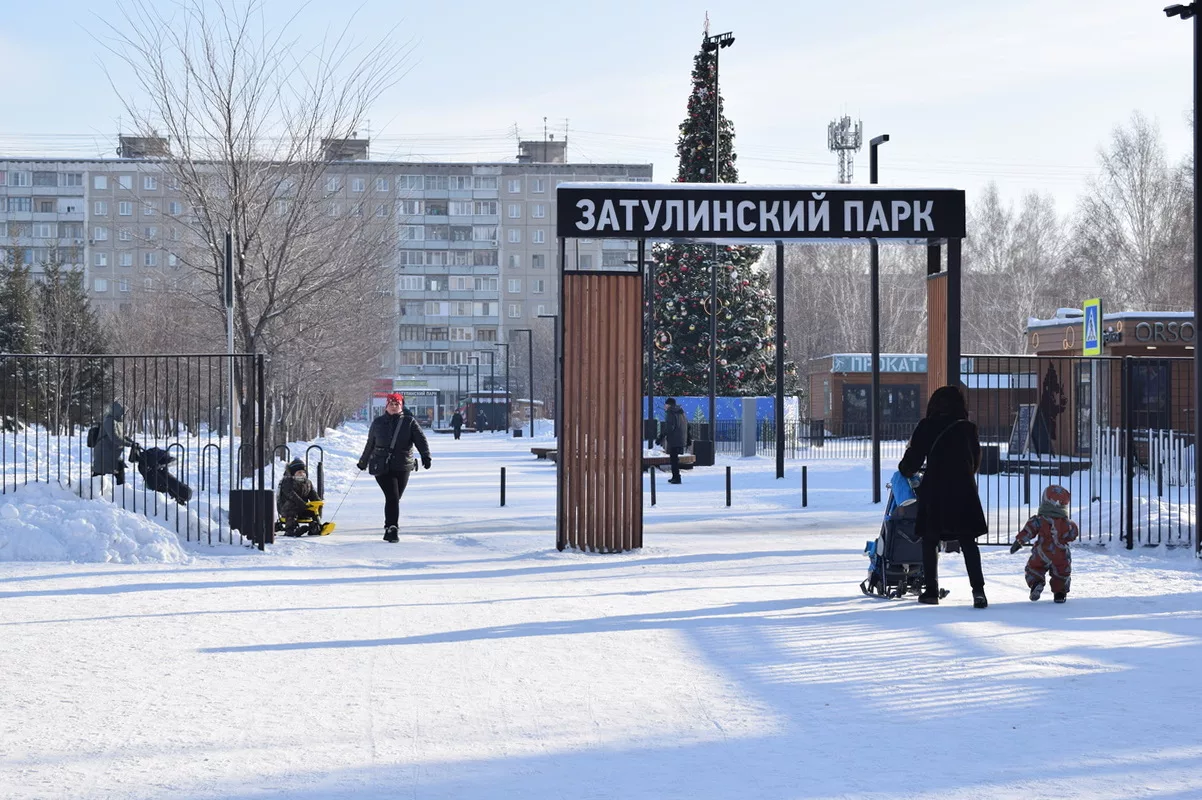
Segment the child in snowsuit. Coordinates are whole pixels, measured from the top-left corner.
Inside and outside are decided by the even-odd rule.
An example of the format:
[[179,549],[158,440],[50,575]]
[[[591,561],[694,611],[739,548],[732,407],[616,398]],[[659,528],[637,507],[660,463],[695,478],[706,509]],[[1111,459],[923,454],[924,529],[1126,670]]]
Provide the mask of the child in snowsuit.
[[280,481],[277,494],[277,509],[285,523],[285,536],[298,537],[303,535],[298,526],[297,518],[308,512],[308,502],[320,499],[312,483],[307,477],[305,463],[299,459],[295,459],[287,466],[285,475]]
[[1044,490],[1038,513],[1029,519],[1011,546],[1010,552],[1015,553],[1024,545],[1033,544],[1032,552],[1025,568],[1025,580],[1030,589],[1030,600],[1035,601],[1039,599],[1045,584],[1045,576],[1050,573],[1050,581],[1055,603],[1065,603],[1071,580],[1071,554],[1069,543],[1078,538],[1079,532],[1078,526],[1068,518],[1068,507],[1071,497],[1067,489],[1058,485],[1051,485]]

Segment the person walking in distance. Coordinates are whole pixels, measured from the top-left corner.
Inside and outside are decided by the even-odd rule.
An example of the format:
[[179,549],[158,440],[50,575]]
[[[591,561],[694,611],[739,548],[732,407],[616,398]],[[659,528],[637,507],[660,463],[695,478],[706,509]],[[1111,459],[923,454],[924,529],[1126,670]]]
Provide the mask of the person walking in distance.
[[399,501],[405,490],[413,464],[412,450],[415,446],[420,453],[422,466],[428,471],[431,467],[431,458],[426,437],[410,411],[404,408],[404,395],[394,393],[387,396],[385,412],[372,421],[365,447],[357,465],[360,470],[368,470],[375,478],[385,497],[384,542],[398,543]]
[[672,474],[668,482],[674,484],[682,483],[679,468],[679,457],[691,440],[689,433],[688,423],[683,409],[676,402],[674,398],[668,397],[665,403],[666,413],[661,443],[668,452]]
[[897,470],[905,477],[913,477],[925,465],[925,472],[917,489],[918,503],[915,521],[915,532],[921,539],[925,588],[918,600],[925,604],[939,604],[937,562],[940,542],[958,541],[965,561],[975,608],[987,608],[980,554],[976,538],[989,532],[978,494],[975,477],[980,464],[980,448],[976,424],[969,421],[965,396],[959,385],[947,385],[937,389],[930,397],[926,415],[914,430]]
[[464,419],[460,410],[456,410],[451,419],[451,426],[453,430],[454,439],[459,440],[461,435],[461,431],[464,424]]

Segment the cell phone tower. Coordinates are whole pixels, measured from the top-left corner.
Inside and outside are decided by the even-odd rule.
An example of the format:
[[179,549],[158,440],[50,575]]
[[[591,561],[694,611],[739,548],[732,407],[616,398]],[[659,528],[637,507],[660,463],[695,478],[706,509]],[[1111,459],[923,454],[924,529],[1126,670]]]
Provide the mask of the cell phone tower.
[[860,150],[862,145],[862,122],[858,120],[854,121],[846,115],[828,124],[828,149],[833,152],[837,152],[839,159],[839,171],[838,182],[843,185],[852,183],[854,170],[853,157],[854,152]]

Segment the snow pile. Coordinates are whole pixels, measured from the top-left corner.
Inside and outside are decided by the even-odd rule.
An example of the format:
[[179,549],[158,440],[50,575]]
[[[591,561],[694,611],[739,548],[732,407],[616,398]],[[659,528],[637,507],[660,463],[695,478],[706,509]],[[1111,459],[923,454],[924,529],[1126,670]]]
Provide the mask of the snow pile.
[[0,561],[54,561],[140,563],[147,562],[182,563],[190,560],[175,534],[142,515],[125,510],[104,499],[82,499],[66,489],[50,484],[32,483],[0,497]]

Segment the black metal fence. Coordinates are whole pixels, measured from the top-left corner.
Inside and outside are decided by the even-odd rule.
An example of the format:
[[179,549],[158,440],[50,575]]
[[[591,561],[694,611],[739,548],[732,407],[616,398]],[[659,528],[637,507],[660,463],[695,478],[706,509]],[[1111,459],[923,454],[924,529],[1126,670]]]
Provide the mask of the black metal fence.
[[[864,435],[848,435],[836,436],[827,431],[823,420],[803,420],[799,422],[786,422],[784,426],[786,458],[807,460],[853,460],[871,457],[871,437]],[[742,453],[743,424],[741,420],[718,420],[715,430],[715,451],[719,453]],[[882,457],[900,459],[914,426],[910,424],[882,424]],[[757,455],[774,455],[776,451],[776,427],[772,420],[761,420],[756,423]]]
[[1072,492],[1072,516],[1080,527],[1082,540],[1101,544],[1197,546],[1194,515],[1195,420],[1192,358],[969,356],[962,379],[967,392],[970,416],[979,426],[983,456],[978,488],[991,525],[987,543],[1007,544],[1037,508],[1044,488],[1053,482],[1064,486]]
[[[38,355],[0,354],[0,493],[7,493],[33,482],[59,484],[83,498],[104,498],[119,506],[157,519],[188,541],[266,544],[270,540],[274,517],[271,488],[264,488],[263,359],[261,355]],[[234,393],[233,437],[230,430],[232,384]],[[106,441],[89,442],[89,431]]]

